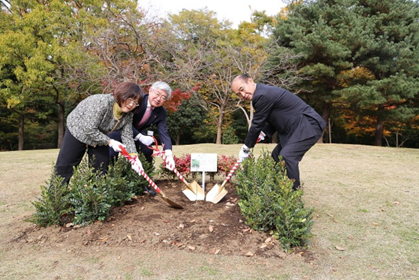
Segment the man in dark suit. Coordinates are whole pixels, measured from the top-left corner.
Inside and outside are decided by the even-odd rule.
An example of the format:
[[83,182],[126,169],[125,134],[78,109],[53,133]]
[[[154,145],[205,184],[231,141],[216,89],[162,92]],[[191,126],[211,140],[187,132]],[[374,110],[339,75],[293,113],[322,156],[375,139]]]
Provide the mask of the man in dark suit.
[[271,137],[275,130],[278,134],[280,141],[272,152],[272,156],[276,162],[279,162],[280,155],[285,162],[287,171],[287,176],[294,181],[293,186],[294,191],[300,187],[299,163],[302,159],[305,153],[319,140],[326,125],[326,123],[320,115],[310,106],[294,94],[282,88],[261,84],[257,84],[245,73],[234,78],[232,82],[232,89],[242,100],[251,101],[255,111],[250,128],[245,141],[239,153],[239,158],[241,161],[249,156],[250,150],[255,144],[259,136],[263,140],[266,135]]
[[[172,170],[175,168],[175,163],[173,157],[171,140],[167,128],[166,120],[167,112],[163,106],[164,102],[170,99],[172,90],[167,83],[159,81],[154,83],[151,87],[148,94],[144,95],[143,98],[142,104],[139,104],[140,108],[134,115],[133,120],[133,136],[135,140],[137,151],[143,153],[147,161],[151,163],[153,150],[148,147],[154,143],[153,132],[154,127],[156,128],[160,139],[160,143],[164,145],[165,154],[169,162],[166,166],[167,169]],[[114,131],[108,134],[109,137],[120,142],[120,132]],[[110,157],[113,158],[119,155],[111,149],[110,150]]]

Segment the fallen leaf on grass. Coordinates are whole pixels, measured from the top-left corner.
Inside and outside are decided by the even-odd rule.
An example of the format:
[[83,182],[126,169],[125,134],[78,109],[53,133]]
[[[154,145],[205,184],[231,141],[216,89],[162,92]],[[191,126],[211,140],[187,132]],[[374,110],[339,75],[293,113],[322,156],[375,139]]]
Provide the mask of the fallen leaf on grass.
[[255,253],[249,252],[247,254],[246,252],[246,257],[252,257],[254,254]]
[[265,243],[261,245],[260,248],[261,249],[263,249],[267,247],[267,244]]
[[176,228],[183,229],[184,229],[184,225],[182,224],[181,224]]
[[335,246],[336,249],[340,251],[345,251],[345,248],[337,246]]
[[187,247],[191,250],[195,250],[195,247],[193,246],[188,245]]
[[213,232],[214,229],[213,226],[209,226],[209,231],[212,232]]
[[98,241],[102,242],[106,242],[108,239],[108,237],[102,237],[98,239],[100,240]]
[[220,249],[215,249],[210,252],[210,253],[216,255],[220,252]]
[[270,237],[268,237],[264,242],[264,243],[268,243],[271,242],[272,238]]
[[132,240],[132,239],[131,235],[127,235],[127,237],[131,242]]
[[377,223],[372,223],[372,225],[376,226],[380,225]]

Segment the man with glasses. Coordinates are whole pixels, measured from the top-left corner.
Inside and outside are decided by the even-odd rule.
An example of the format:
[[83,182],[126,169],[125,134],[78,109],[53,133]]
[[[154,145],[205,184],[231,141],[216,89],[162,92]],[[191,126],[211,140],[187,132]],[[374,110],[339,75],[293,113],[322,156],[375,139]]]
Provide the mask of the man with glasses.
[[[167,112],[163,106],[164,102],[170,99],[172,90],[168,84],[164,82],[159,81],[152,84],[148,94],[144,95],[141,103],[133,118],[133,134],[138,152],[141,152],[149,163],[152,163],[152,156],[153,150],[147,147],[154,143],[154,139],[152,138],[154,129],[157,129],[158,134],[161,144],[164,144],[164,148],[165,154],[169,162],[166,166],[167,169],[172,170],[175,168],[175,163],[173,157],[171,140],[167,128],[166,118]],[[111,132],[108,137],[116,140],[120,139],[120,134],[117,132]],[[115,157],[119,154],[110,149],[110,154],[111,158]],[[153,189],[146,190],[151,194],[156,195]]]

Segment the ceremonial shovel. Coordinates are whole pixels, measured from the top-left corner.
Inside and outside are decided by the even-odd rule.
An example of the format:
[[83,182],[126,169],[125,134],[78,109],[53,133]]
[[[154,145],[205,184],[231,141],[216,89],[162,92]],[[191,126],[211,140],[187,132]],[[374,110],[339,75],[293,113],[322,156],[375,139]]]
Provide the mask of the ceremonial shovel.
[[[232,168],[224,181],[220,187],[217,183],[206,195],[206,201],[212,202],[215,204],[219,202],[228,192],[225,188],[225,184],[229,181],[231,177],[240,164],[240,160],[237,160],[237,161]],[[257,143],[262,139],[258,138],[256,142]]]
[[[205,194],[203,190],[198,184],[196,181],[191,182],[193,183],[188,183],[185,178],[181,175],[175,167],[174,167],[173,171],[182,181],[187,187],[187,188],[182,191],[188,199],[192,201],[203,200],[205,199]],[[168,164],[167,158],[164,152],[164,151],[159,150],[158,145],[158,143],[154,136],[153,136],[156,146],[156,148],[149,148],[154,150],[153,156],[158,155],[162,157],[163,161],[167,164]],[[164,143],[163,146],[164,148]]]
[[[155,189],[157,193],[159,193],[164,201],[175,208],[182,209],[183,209],[183,207],[175,202],[170,200],[166,196],[161,190],[150,178],[144,171],[142,168],[138,173],[137,171],[138,174],[143,176],[151,186]],[[128,152],[124,149],[122,145],[118,146],[121,150],[122,155],[132,164],[134,164],[134,157],[130,156]]]

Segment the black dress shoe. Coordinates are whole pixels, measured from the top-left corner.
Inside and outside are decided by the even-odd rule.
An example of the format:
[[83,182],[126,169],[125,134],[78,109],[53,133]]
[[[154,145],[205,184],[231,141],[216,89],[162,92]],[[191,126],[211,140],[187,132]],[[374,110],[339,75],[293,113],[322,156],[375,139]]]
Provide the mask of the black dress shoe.
[[153,189],[151,189],[147,187],[145,187],[146,192],[150,195],[153,196],[155,196],[157,194],[155,190]]

